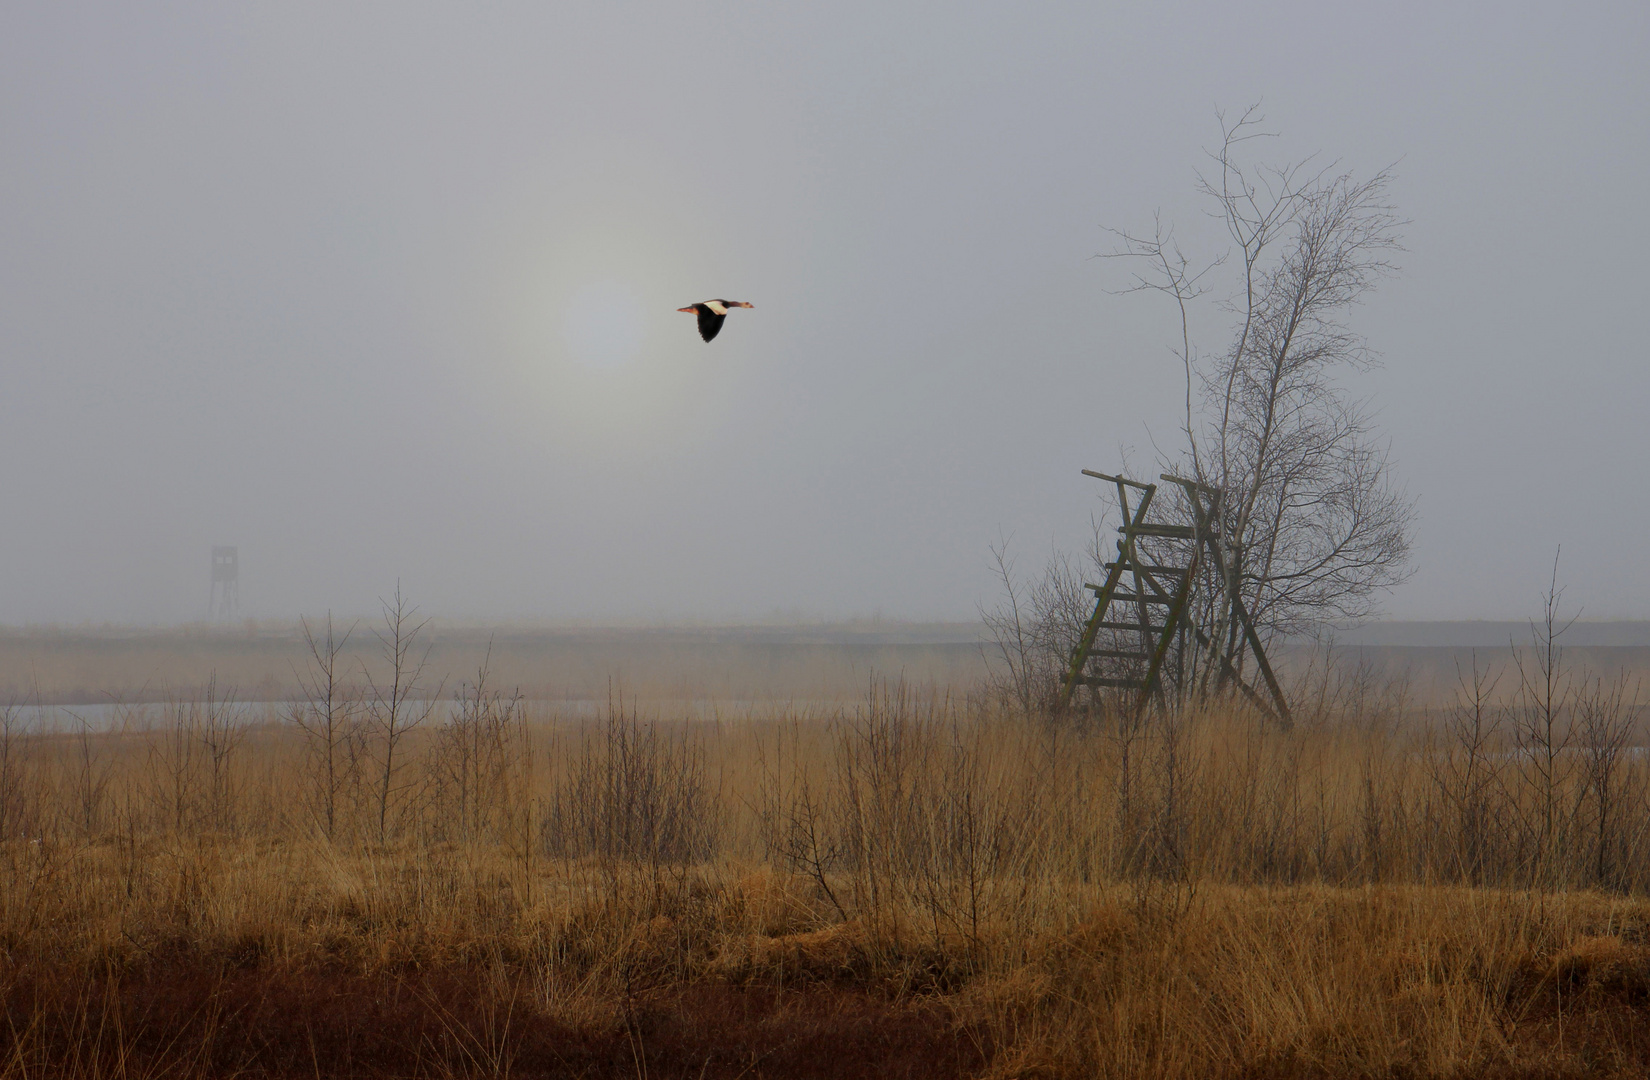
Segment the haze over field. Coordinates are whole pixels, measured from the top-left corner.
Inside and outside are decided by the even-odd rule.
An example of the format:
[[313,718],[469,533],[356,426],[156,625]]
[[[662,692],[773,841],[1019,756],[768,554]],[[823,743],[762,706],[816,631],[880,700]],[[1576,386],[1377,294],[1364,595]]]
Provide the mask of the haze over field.
[[[11,4],[0,12],[0,485],[9,513],[0,540],[0,622],[197,620],[205,613],[209,546],[238,544],[246,615],[372,611],[397,582],[427,613],[487,619],[969,618],[995,595],[987,546],[1009,533],[1025,566],[1084,544],[1102,491],[1079,468],[1152,470],[1153,445],[1174,446],[1180,386],[1170,309],[1152,296],[1127,296],[1103,226],[1146,228],[1159,207],[1190,251],[1217,254],[1224,240],[1193,195],[1194,171],[1220,136],[1214,112],[1263,101],[1279,161],[1318,151],[1363,176],[1392,165],[1407,251],[1357,321],[1386,365],[1358,380],[1391,438],[1398,474],[1420,502],[1413,577],[1386,605],[1395,618],[1520,618],[1535,611],[1559,543],[1567,599],[1597,618],[1650,618],[1645,479],[1650,372],[1639,325],[1649,284],[1650,213],[1641,190],[1650,166],[1650,8],[1625,1],[1558,11],[1542,5],[1389,5],[1373,11],[1302,5],[866,5]],[[752,300],[707,347],[676,307],[715,296]]]

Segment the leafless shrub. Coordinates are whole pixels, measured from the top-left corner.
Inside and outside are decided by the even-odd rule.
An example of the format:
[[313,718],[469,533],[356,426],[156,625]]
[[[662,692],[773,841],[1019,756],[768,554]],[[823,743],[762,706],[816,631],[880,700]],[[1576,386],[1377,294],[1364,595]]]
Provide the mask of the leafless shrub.
[[1022,919],[1043,874],[1042,858],[1057,809],[1058,783],[1030,783],[1024,773],[1000,767],[1002,762],[1038,752],[1039,732],[1024,729],[1006,731],[954,713],[925,728],[927,737],[937,742],[937,761],[922,786],[926,828],[920,844],[915,901],[926,909],[937,941],[947,932],[959,934],[977,950],[983,948],[991,930]]
[[834,786],[837,796],[836,827],[856,909],[874,914],[898,910],[913,876],[924,825],[920,785],[933,758],[933,742],[927,729],[935,719],[930,708],[925,716],[918,715],[908,689],[902,683],[892,686],[874,683],[866,704],[837,723],[834,753]]
[[1022,712],[1030,713],[1038,698],[1040,688],[1048,685],[1047,656],[1035,646],[1039,617],[1023,587],[1016,578],[1014,563],[1008,550],[1007,537],[991,549],[995,573],[1002,585],[1002,596],[995,608],[981,608],[981,617],[993,638],[995,656],[987,655],[1001,664],[1001,668],[992,667],[995,697],[1015,704]]
[[11,702],[0,707],[0,842],[40,833],[38,784],[34,775],[23,710]]
[[403,596],[398,583],[393,600],[383,602],[382,627],[377,631],[382,669],[376,678],[371,668],[363,668],[370,695],[368,714],[371,731],[368,755],[374,769],[373,796],[376,833],[380,844],[389,840],[393,820],[398,818],[413,788],[405,777],[410,763],[404,750],[407,737],[430,718],[442,694],[440,685],[426,696],[425,680],[430,646],[421,640],[429,621],[417,619],[417,610]]
[[759,778],[757,793],[758,834],[763,860],[789,873],[800,874],[812,882],[821,897],[830,904],[840,918],[848,919],[848,911],[832,882],[844,856],[843,847],[833,827],[833,801],[829,782],[810,767],[815,757],[799,722],[794,719],[776,729],[772,743],[759,742],[756,755]]
[[437,837],[464,842],[501,841],[515,817],[514,810],[523,800],[524,778],[519,774],[529,752],[525,736],[523,704],[519,696],[507,698],[489,686],[489,667],[485,659],[471,682],[462,683],[454,698],[455,709],[437,731],[428,759],[429,791],[435,811],[434,830]]
[[306,619],[300,622],[308,658],[307,669],[298,676],[305,700],[294,704],[290,718],[303,735],[306,745],[313,813],[328,840],[337,839],[348,795],[358,793],[365,747],[358,702],[349,693],[344,679],[343,652],[353,632],[354,626],[337,635],[330,612],[326,616],[324,634],[317,634]]
[[232,759],[246,736],[246,719],[232,692],[219,696],[215,677],[209,680],[202,700],[198,704],[198,732],[203,745],[206,770],[206,819],[212,828],[226,832],[234,831],[237,825],[236,812],[239,802]]
[[1591,838],[1594,851],[1592,881],[1601,888],[1619,885],[1618,876],[1628,857],[1623,838],[1624,798],[1623,754],[1634,732],[1634,718],[1639,708],[1639,687],[1629,683],[1625,672],[1611,681],[1596,677],[1577,694],[1578,729],[1591,811]]
[[[229,832],[235,830],[240,799],[234,765],[237,751],[246,736],[245,719],[232,694],[220,695],[213,677],[199,696],[175,697],[162,705],[160,727],[147,733],[147,800],[153,815],[175,834],[207,829]],[[109,785],[107,770],[98,777],[102,787]]]
[[1443,747],[1428,747],[1432,778],[1448,816],[1442,833],[1454,839],[1445,857],[1453,861],[1451,879],[1482,885],[1491,859],[1497,821],[1502,819],[1505,767],[1504,712],[1495,706],[1493,696],[1500,676],[1479,666],[1475,652],[1468,670],[1457,669],[1456,701],[1445,714],[1442,723]]
[[201,814],[204,750],[199,733],[200,713],[194,702],[176,699],[162,705],[160,726],[149,734],[147,741],[148,767],[145,778],[150,805],[155,818],[175,835],[197,827]]
[[992,676],[992,697],[1028,715],[1052,713],[1064,675],[1093,604],[1092,594],[1084,588],[1083,574],[1077,563],[1059,552],[1053,554],[1036,580],[1027,583],[1018,578],[1006,539],[992,549],[995,571],[1004,588],[997,606],[981,609],[981,616],[993,641],[987,656]]
[[809,738],[794,723],[778,732],[771,755],[762,749],[760,806],[763,848],[782,868],[813,880],[819,895],[842,917],[862,918],[879,933],[898,934],[902,918],[915,909],[932,935],[958,934],[977,943],[987,927],[1021,916],[1041,875],[1061,784],[1044,771],[1033,777],[1005,764],[1049,752],[1045,741],[1065,736],[1017,713],[1013,724],[992,723],[1000,714],[966,715],[945,697],[918,693],[902,682],[872,681],[864,703]]
[[703,743],[686,729],[666,729],[654,720],[643,721],[633,703],[627,711],[622,698],[610,704],[596,729],[584,732],[567,777],[552,796],[542,817],[541,838],[549,855],[564,857],[594,857],[611,870],[632,866],[655,876],[709,857],[716,847],[718,833],[716,801],[706,775]]
[[1521,817],[1521,837],[1537,883],[1554,886],[1566,878],[1565,858],[1579,806],[1572,794],[1577,761],[1571,752],[1576,736],[1574,711],[1579,688],[1566,663],[1561,639],[1577,618],[1564,619],[1559,612],[1563,594],[1557,583],[1557,560],[1555,556],[1552,581],[1544,597],[1542,619],[1531,623],[1529,650],[1512,649],[1517,685],[1508,710],[1516,764],[1525,779],[1524,787],[1530,797]]
[[84,838],[94,837],[102,831],[112,766],[110,756],[87,718],[72,711],[67,712],[76,725],[70,767],[70,786],[73,793],[72,810],[73,828]]

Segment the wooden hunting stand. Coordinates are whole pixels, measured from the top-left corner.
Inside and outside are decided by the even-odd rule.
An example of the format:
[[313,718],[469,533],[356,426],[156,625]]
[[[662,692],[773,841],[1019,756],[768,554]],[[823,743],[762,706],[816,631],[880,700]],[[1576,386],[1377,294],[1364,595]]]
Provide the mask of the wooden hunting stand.
[[[1102,688],[1123,691],[1138,714],[1152,703],[1185,698],[1234,684],[1249,700],[1288,726],[1293,722],[1280,687],[1237,588],[1235,562],[1226,555],[1237,548],[1234,539],[1224,535],[1220,488],[1165,473],[1159,479],[1177,486],[1186,501],[1178,524],[1146,520],[1160,487],[1084,469],[1084,474],[1116,485],[1121,518],[1116,560],[1102,564],[1108,572],[1103,585],[1084,584],[1096,594],[1096,604],[1073,654],[1058,700],[1062,710],[1070,705],[1078,685],[1088,686],[1097,699]],[[1266,691],[1264,696],[1241,674],[1245,652],[1251,653]],[[1130,509],[1130,489],[1139,493],[1138,503]]]

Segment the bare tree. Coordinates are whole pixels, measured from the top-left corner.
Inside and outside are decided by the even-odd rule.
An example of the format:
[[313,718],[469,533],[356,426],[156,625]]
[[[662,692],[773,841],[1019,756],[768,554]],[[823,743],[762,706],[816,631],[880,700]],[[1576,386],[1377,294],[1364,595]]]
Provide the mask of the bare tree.
[[1557,584],[1558,559],[1555,555],[1551,584],[1545,594],[1542,619],[1530,625],[1531,638],[1528,658],[1514,646],[1513,660],[1518,682],[1510,709],[1518,765],[1526,775],[1527,786],[1534,794],[1534,805],[1526,816],[1525,835],[1532,840],[1536,883],[1554,885],[1562,871],[1560,860],[1568,842],[1576,811],[1565,797],[1576,766],[1571,752],[1576,735],[1574,715],[1579,689],[1566,663],[1561,639],[1580,616],[1562,617],[1560,613],[1563,591]]
[[399,780],[406,764],[403,744],[407,736],[429,718],[442,694],[439,686],[428,696],[420,698],[430,647],[419,639],[429,620],[417,620],[417,610],[404,599],[398,582],[393,601],[383,601],[383,626],[376,634],[387,671],[382,682],[375,679],[370,669],[364,671],[371,697],[369,711],[376,739],[375,799],[379,842],[388,839],[391,811],[406,792],[407,785]]
[[208,793],[208,819],[214,828],[231,832],[235,826],[234,811],[236,804],[232,759],[246,735],[245,719],[237,705],[233,689],[219,696],[215,673],[208,678],[203,701],[193,704],[199,710],[197,730],[206,754]]
[[200,711],[197,701],[170,694],[163,707],[161,724],[151,735],[148,747],[149,765],[147,776],[153,813],[175,834],[182,835],[199,825],[204,744],[200,736]]
[[1052,709],[1062,676],[1080,636],[1092,599],[1084,588],[1082,574],[1071,558],[1056,552],[1044,568],[1041,578],[1031,583],[1018,581],[1006,538],[991,549],[995,572],[1004,587],[998,606],[979,610],[993,641],[983,654],[993,674],[993,691],[1000,700],[1025,712]]
[[336,839],[340,800],[347,785],[354,782],[359,761],[357,703],[347,695],[341,663],[342,653],[355,629],[353,625],[337,636],[330,611],[326,617],[324,635],[318,635],[306,620],[300,621],[309,660],[306,672],[297,675],[305,700],[294,705],[291,716],[306,738],[314,772],[316,810],[327,839]]
[[996,695],[1027,712],[1031,711],[1038,681],[1036,669],[1038,658],[1034,645],[1034,613],[1023,588],[1015,579],[1013,560],[1008,553],[1008,538],[1004,538],[991,548],[995,573],[1004,587],[1002,599],[994,609],[980,608],[980,615],[992,635],[997,657],[1002,661],[1002,672],[998,673],[988,653],[986,658],[993,671]]
[[[1185,373],[1184,448],[1165,457],[1163,465],[1220,489],[1231,589],[1265,633],[1294,632],[1371,612],[1380,591],[1406,578],[1413,504],[1396,485],[1368,408],[1339,384],[1340,376],[1372,367],[1377,359],[1348,324],[1349,314],[1389,272],[1401,222],[1388,201],[1388,172],[1361,181],[1332,165],[1315,169],[1310,159],[1276,168],[1249,164],[1249,144],[1266,136],[1254,107],[1232,122],[1221,116],[1222,141],[1197,186],[1230,236],[1232,252],[1195,267],[1160,221],[1151,236],[1121,233],[1121,255],[1146,264],[1127,291],[1158,291],[1176,303],[1181,339],[1175,350]],[[1231,339],[1220,352],[1199,352],[1192,333],[1194,307],[1217,289],[1225,274]],[[1242,662],[1239,626],[1232,610],[1207,612],[1220,632],[1212,636],[1228,661]]]
[[1604,888],[1619,885],[1614,876],[1622,857],[1619,852],[1622,811],[1622,758],[1634,729],[1633,719],[1639,709],[1640,687],[1635,683],[1630,686],[1625,672],[1610,680],[1598,677],[1577,696],[1582,754],[1585,762],[1587,785],[1591,798],[1595,885]]

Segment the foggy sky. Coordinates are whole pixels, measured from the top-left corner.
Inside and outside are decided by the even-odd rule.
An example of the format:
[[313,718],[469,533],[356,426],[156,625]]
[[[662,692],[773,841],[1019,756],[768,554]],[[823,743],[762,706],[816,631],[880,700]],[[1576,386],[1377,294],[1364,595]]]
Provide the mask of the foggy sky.
[[[1386,366],[1354,384],[1378,411],[1403,483],[1419,500],[1414,577],[1385,603],[1395,618],[1516,618],[1533,612],[1559,544],[1567,598],[1595,617],[1650,617],[1646,315],[1650,237],[1650,9],[1643,4],[1543,5],[740,4],[285,3],[279,5],[7,3],[0,18],[0,622],[174,622],[204,615],[210,545],[238,544],[247,615],[370,611],[397,583],[428,612],[451,617],[543,619],[966,618],[993,595],[988,546],[1008,535],[1023,569],[1084,542],[1102,493],[1080,468],[1151,470],[1155,443],[1173,445],[1180,389],[1171,312],[1153,297],[1126,296],[1104,227],[1145,228],[1159,209],[1194,253],[1218,254],[1222,236],[1193,194],[1194,173],[1219,135],[1214,112],[1263,101],[1277,161],[1316,152],[1364,176],[1390,165],[1405,227],[1402,269],[1356,316]],[[706,347],[675,307],[716,296],[753,301]]]

